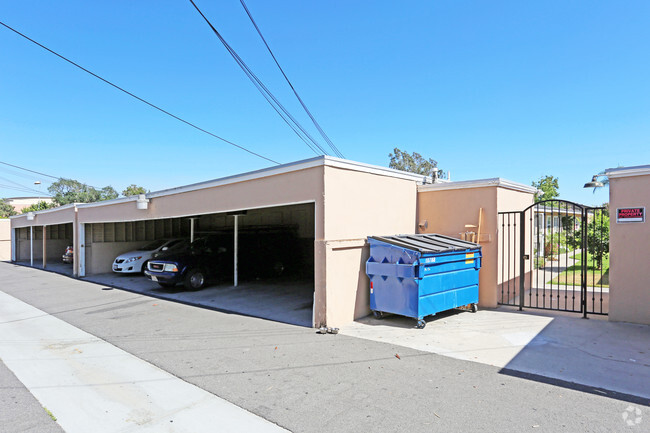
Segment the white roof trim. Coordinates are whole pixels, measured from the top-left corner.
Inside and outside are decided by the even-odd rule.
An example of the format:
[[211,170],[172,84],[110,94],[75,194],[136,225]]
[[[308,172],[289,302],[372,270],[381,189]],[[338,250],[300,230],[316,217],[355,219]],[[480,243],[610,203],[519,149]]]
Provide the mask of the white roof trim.
[[[109,200],[105,200],[96,202],[88,203],[80,203],[76,206],[79,208],[92,207],[116,204],[120,203],[133,201],[137,201],[138,196],[128,196],[130,197],[125,197]],[[149,197],[149,194],[146,195]]]
[[40,201],[50,200],[51,202],[54,198],[49,196],[47,197],[42,197],[44,196],[39,197],[33,196],[25,196],[23,197],[8,197],[4,200],[9,201],[18,200],[33,199],[31,200],[36,199]]
[[609,178],[614,178],[645,175],[650,175],[650,165],[642,165],[640,166],[625,167],[615,168],[610,168],[605,171],[605,175]]
[[[149,193],[145,197],[149,199],[216,187],[288,173],[321,166],[327,166],[357,171],[419,182],[431,181],[430,177],[412,173],[347,160],[328,156],[320,156],[313,158],[299,161],[226,177]],[[109,205],[138,200],[136,196],[98,202],[79,204],[79,208],[93,207]]]
[[500,178],[489,178],[491,179],[486,179],[462,181],[454,181],[443,183],[439,183],[422,185],[418,185],[418,192],[431,191],[461,189],[488,187],[499,187],[533,194],[538,192],[537,188],[527,185]]
[[[38,215],[55,212],[61,211],[66,209],[73,208],[79,205],[78,203],[70,203],[70,204],[43,210],[33,212],[34,215]],[[11,219],[16,219],[24,217],[26,218],[27,217],[27,213],[23,214],[21,214],[8,217]]]
[[325,156],[323,165],[339,168],[358,171],[373,174],[392,177],[424,183],[432,181],[431,177],[384,167],[367,164],[359,162],[342,159],[329,156]]

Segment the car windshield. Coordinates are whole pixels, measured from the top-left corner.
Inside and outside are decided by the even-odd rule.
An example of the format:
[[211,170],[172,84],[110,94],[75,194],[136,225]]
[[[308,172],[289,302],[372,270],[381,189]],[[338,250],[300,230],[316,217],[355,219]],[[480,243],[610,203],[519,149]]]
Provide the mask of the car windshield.
[[190,248],[193,250],[200,250],[206,247],[206,239],[204,238],[199,238],[190,244]]
[[182,239],[176,239],[178,240],[168,241],[170,242],[166,245],[168,249],[171,249],[173,247],[179,246],[183,241]]
[[144,251],[149,251],[158,249],[160,247],[165,244],[168,240],[159,240],[152,242],[149,244],[141,248],[139,248],[139,250]]

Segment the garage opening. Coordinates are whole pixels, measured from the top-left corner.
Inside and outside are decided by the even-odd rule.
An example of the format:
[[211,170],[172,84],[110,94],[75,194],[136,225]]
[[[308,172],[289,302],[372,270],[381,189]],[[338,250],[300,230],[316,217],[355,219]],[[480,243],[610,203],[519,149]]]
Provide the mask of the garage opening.
[[[197,237],[212,237],[220,240],[234,256],[234,241],[237,237],[237,282],[266,281],[303,281],[313,282],[314,264],[314,204],[303,204],[301,205],[285,206],[200,216],[196,222],[195,231]],[[228,270],[228,278],[234,281],[235,271],[234,267]]]
[[25,227],[16,229],[16,261],[21,264],[29,265],[39,268],[43,268],[67,275],[73,275],[72,249],[73,243],[73,223],[64,223],[55,225],[43,226]]
[[[308,203],[177,218],[118,223],[86,224],[85,230],[86,248],[86,274],[92,280],[197,305],[288,323],[311,327],[313,322],[314,276],[314,203]],[[191,237],[195,240],[191,247],[170,252],[149,260],[153,265],[168,258],[179,264],[184,254],[205,254],[206,260],[192,267],[201,269],[206,285],[199,290],[188,290],[186,273],[180,279],[169,284],[153,281],[139,273],[119,274],[112,271],[117,257],[155,241]]]

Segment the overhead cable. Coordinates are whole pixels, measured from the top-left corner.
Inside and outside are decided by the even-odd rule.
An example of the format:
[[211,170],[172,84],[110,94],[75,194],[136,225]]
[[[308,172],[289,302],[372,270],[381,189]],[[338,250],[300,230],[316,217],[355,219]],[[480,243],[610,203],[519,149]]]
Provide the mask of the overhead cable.
[[[43,176],[48,177],[59,180],[63,180],[65,178],[50,175],[32,170],[4,162],[0,161],[0,165],[1,164],[8,166],[31,173],[35,173]],[[9,173],[15,176],[18,176],[29,179],[33,179],[37,177],[6,169],[7,168],[0,167],[0,170],[4,170]],[[84,185],[91,188],[97,189],[101,189],[94,186],[82,183]],[[17,182],[9,181],[15,183]]]
[[237,144],[202,128],[171,113],[159,107],[113,83],[107,80],[85,68],[32,39],[4,23],[0,21],[0,25],[1,25],[12,31],[49,52],[82,70],[109,85],[121,91],[143,103],[165,114],[202,132],[240,149],[248,153],[276,164],[280,164],[280,163]]
[[189,0],[190,2],[212,30],[236,62],[248,77],[280,116],[305,143],[309,147],[317,154],[316,148],[324,155],[329,155],[327,151],[323,148],[287,110],[253,72],[235,51],[225,40],[222,36],[198,7],[193,0]]
[[239,0],[249,18],[263,42],[271,56],[301,105],[312,121],[315,127],[316,127],[323,138],[328,144],[334,153],[339,157],[344,158],[343,154],[339,150],[334,144],[321,127],[305,104],[279,63],[266,40],[262,34],[244,0]]
[[20,187],[9,185],[4,184],[0,184],[0,188],[7,189],[16,190],[16,191],[32,193],[32,194],[36,193],[41,196],[52,196],[50,193],[38,191],[37,190],[26,187]]
[[27,191],[34,192],[39,192],[40,194],[40,190],[24,185],[7,178],[0,176],[0,180],[3,180],[11,183],[15,186],[13,186],[14,189],[21,188]]
[[59,177],[58,177],[46,174],[15,165],[0,161],[0,164],[6,165],[15,168],[33,173],[59,180],[61,178]]

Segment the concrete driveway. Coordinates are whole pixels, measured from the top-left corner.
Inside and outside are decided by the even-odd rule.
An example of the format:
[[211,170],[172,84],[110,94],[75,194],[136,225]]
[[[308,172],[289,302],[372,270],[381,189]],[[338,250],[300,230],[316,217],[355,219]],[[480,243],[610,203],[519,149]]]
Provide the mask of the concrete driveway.
[[158,298],[171,300],[191,305],[240,314],[301,326],[311,327],[313,311],[313,283],[290,280],[276,280],[265,282],[242,282],[236,287],[229,284],[212,284],[199,291],[186,291],[180,284],[174,288],[163,288],[142,275],[107,273],[84,277],[85,280]]
[[510,307],[502,307],[495,310],[483,310],[476,313],[454,310],[427,318],[428,323],[424,329],[414,329],[414,320],[397,316],[388,316],[381,321],[369,316],[343,328],[340,333],[350,336],[388,343],[463,360],[478,362],[498,367],[505,373],[519,372],[567,382],[650,398],[650,326],[609,322],[602,316],[583,320],[580,315],[528,311],[522,312]]

